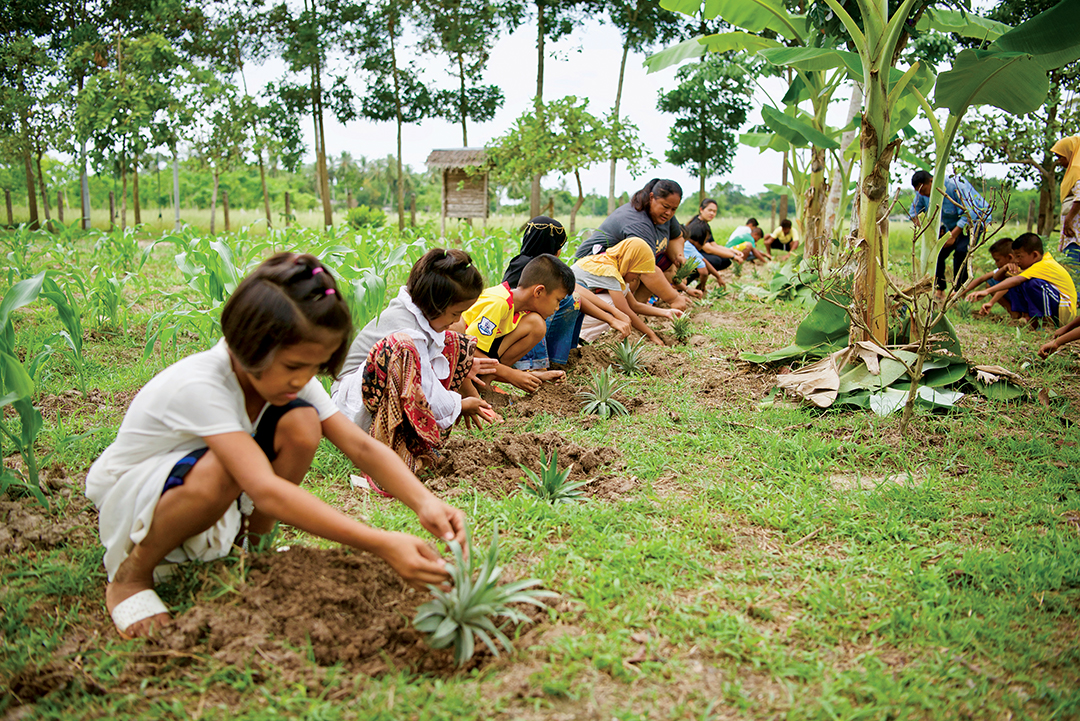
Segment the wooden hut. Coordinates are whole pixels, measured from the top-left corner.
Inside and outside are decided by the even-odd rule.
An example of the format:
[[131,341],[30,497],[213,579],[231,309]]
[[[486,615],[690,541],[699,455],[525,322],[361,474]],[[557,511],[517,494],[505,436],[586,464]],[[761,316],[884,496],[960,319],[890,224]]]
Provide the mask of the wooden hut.
[[[486,152],[484,148],[465,147],[464,148],[432,150],[425,163],[429,169],[440,169],[442,174],[441,199],[441,235],[445,237],[446,218],[482,218],[485,226],[488,216],[488,173]],[[467,168],[476,168],[471,175],[466,170]]]

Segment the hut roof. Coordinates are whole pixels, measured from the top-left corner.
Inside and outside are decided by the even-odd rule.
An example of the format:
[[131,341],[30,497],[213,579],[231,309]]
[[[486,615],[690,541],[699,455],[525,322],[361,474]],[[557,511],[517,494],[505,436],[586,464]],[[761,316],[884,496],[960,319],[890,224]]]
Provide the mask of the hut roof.
[[485,165],[487,161],[486,149],[482,147],[464,147],[466,148],[443,149],[432,150],[426,161],[427,167],[431,169],[445,169],[462,168]]

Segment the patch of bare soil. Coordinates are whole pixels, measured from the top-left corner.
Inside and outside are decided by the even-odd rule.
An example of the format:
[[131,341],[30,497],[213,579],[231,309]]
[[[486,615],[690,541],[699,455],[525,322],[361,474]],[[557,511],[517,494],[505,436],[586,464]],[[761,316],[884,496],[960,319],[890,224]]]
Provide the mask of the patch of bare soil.
[[582,400],[577,394],[576,388],[566,381],[554,383],[543,383],[537,391],[531,394],[514,398],[507,411],[524,418],[529,418],[537,414],[546,413],[558,416],[573,416],[579,413],[582,407]]
[[96,543],[97,517],[92,505],[81,493],[75,492],[67,485],[68,479],[60,467],[52,467],[43,474],[44,491],[50,502],[56,504],[71,499],[63,516],[53,516],[32,497],[12,498],[10,493],[0,495],[0,553],[20,552],[32,547],[45,550],[66,546],[92,545]]
[[443,448],[443,457],[433,470],[433,477],[424,481],[435,492],[454,494],[462,479],[472,479],[473,485],[488,495],[502,497],[519,492],[519,484],[525,479],[520,464],[539,474],[542,452],[550,457],[553,452],[558,452],[558,465],[561,469],[572,463],[570,481],[597,479],[583,488],[590,496],[608,499],[617,498],[636,487],[636,482],[615,475],[622,467],[619,451],[611,447],[587,448],[570,441],[554,430],[540,434],[529,432],[518,433],[489,441],[474,439],[451,438]]
[[123,414],[134,397],[136,391],[105,392],[95,388],[84,393],[73,388],[58,394],[47,394],[36,404],[45,419],[52,421],[59,417],[70,418],[93,414],[100,410]]
[[[384,561],[368,554],[355,554],[347,550],[294,547],[287,551],[251,557],[251,570],[239,593],[200,603],[175,620],[147,645],[168,651],[207,654],[221,661],[243,667],[251,665],[307,665],[307,655],[321,668],[340,663],[353,672],[371,675],[402,669],[425,673],[451,674],[455,669],[452,650],[432,650],[412,624],[417,607],[431,599],[429,594],[409,588]],[[480,667],[492,657],[486,649],[481,647],[466,668]]]

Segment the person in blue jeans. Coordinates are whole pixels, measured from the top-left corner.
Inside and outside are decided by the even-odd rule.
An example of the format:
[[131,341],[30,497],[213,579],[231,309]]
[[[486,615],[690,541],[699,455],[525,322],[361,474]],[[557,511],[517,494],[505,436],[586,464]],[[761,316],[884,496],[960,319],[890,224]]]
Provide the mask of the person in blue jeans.
[[[992,220],[989,205],[968,181],[958,176],[952,176],[945,179],[945,195],[941,199],[941,234],[948,233],[948,238],[937,259],[935,278],[936,297],[943,298],[946,287],[946,265],[949,254],[953,254],[953,267],[957,287],[963,287],[967,281],[966,259],[971,238],[979,239]],[[911,181],[916,193],[908,213],[918,229],[919,215],[929,210],[934,178],[927,171],[919,170],[914,173]]]
[[[591,292],[578,285],[574,293],[566,296],[555,313],[547,319],[547,331],[544,339],[516,363],[513,367],[523,370],[537,370],[563,366],[568,363],[570,350],[578,345],[580,331],[584,314],[592,315],[610,324],[625,337],[630,332],[630,320],[619,311],[597,300]],[[546,254],[558,256],[567,239],[566,230],[560,222],[547,216],[538,216],[527,222],[522,240],[522,251],[510,261],[502,279],[512,287],[516,285],[525,266],[536,256]]]

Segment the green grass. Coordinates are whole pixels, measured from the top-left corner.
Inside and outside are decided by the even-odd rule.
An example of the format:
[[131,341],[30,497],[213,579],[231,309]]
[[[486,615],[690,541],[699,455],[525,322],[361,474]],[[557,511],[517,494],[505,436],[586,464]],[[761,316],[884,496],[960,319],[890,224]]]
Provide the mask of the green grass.
[[[1080,444],[1059,417],[1077,418],[1076,365],[1072,354],[1041,364],[1033,356],[1044,333],[1020,332],[1000,321],[959,319],[959,332],[971,360],[1002,364],[1063,395],[1051,414],[1036,402],[993,404],[973,397],[962,412],[944,416],[917,411],[906,438],[899,435],[899,418],[758,404],[772,376],[736,360],[742,350],[768,351],[786,344],[803,311],[792,304],[767,305],[721,298],[708,308],[729,320],[723,326],[694,321],[707,344],[669,349],[670,357],[732,374],[718,388],[703,394],[685,374],[636,378],[625,394],[645,401],[631,416],[582,424],[580,416],[514,420],[476,434],[486,440],[522,430],[555,430],[580,446],[615,446],[625,465],[615,473],[636,482],[621,499],[555,506],[519,494],[493,499],[462,478],[463,492],[452,499],[480,530],[499,524],[504,554],[517,569],[563,595],[531,646],[484,669],[444,678],[392,673],[376,678],[352,676],[342,668],[229,666],[208,656],[170,656],[153,674],[133,683],[153,646],[118,639],[105,617],[96,517],[76,503],[86,469],[114,436],[129,397],[173,358],[204,348],[212,339],[183,337],[179,348],[141,360],[144,323],[159,306],[154,289],[181,284],[170,250],[159,248],[126,293],[144,296],[131,310],[129,330],[87,335],[86,385],[105,394],[102,402],[48,415],[38,446],[68,479],[51,518],[31,504],[44,523],[90,524],[49,549],[32,543],[0,556],[0,715],[16,708],[16,683],[66,669],[64,676],[31,707],[33,718],[369,719],[610,718],[622,719],[1073,718],[1080,716],[1080,529]],[[229,558],[207,569],[190,566],[160,590],[177,612],[229,590],[239,570]],[[317,453],[307,488],[333,504],[352,499],[346,460],[325,443]],[[422,534],[413,514],[397,504],[369,503],[362,512],[376,526]],[[59,328],[42,303],[18,314],[17,340],[29,345]],[[74,368],[57,354],[39,380],[38,399],[75,389]],[[332,546],[286,527],[283,542]],[[585,376],[571,368],[570,383],[580,385]]]

